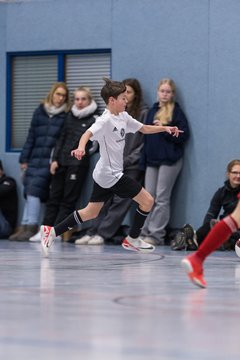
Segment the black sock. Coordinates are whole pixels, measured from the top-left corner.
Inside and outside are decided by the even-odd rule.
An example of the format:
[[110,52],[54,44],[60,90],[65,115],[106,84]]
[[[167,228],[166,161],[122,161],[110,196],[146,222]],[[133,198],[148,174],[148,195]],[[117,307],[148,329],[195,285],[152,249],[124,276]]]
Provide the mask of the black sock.
[[137,238],[140,234],[141,230],[143,226],[147,216],[148,216],[149,212],[142,211],[139,207],[136,210],[136,212],[134,218],[133,223],[130,230],[129,235],[129,236],[133,238]]
[[79,211],[74,211],[73,213],[66,218],[61,222],[55,226],[54,227],[54,231],[55,229],[56,236],[58,236],[62,234],[68,230],[70,230],[77,225],[81,224],[83,222],[78,212]]

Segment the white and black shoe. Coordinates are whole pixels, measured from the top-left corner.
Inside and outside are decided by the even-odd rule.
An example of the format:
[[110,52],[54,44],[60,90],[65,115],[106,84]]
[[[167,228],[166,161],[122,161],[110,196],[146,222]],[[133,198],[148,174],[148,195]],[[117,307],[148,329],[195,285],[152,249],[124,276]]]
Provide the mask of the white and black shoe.
[[151,244],[147,243],[140,239],[139,238],[135,239],[134,239],[129,236],[127,236],[127,238],[123,240],[122,247],[127,250],[139,252],[144,253],[149,253],[154,251],[155,250],[155,246]]

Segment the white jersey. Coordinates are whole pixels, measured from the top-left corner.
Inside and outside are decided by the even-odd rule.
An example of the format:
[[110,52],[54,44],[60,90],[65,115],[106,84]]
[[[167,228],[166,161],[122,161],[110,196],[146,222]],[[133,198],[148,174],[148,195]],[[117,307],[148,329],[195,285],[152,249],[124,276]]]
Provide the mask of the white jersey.
[[93,172],[93,180],[103,188],[108,188],[114,185],[120,179],[123,174],[123,154],[125,143],[125,139],[126,133],[135,133],[144,125],[133,118],[126,112],[122,112],[117,115],[112,114],[107,108],[102,115],[98,117],[95,123],[88,129],[93,135],[90,140],[94,141],[94,140],[98,141],[100,150],[100,157]]

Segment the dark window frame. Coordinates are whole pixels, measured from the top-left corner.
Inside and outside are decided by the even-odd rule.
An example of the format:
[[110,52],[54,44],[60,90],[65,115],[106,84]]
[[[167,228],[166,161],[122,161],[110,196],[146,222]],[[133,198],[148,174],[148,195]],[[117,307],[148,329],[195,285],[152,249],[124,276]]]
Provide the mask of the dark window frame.
[[6,73],[6,140],[5,151],[13,153],[22,151],[21,149],[12,147],[12,105],[13,83],[13,62],[16,57],[23,57],[30,56],[28,57],[41,56],[49,56],[53,55],[57,56],[57,62],[58,66],[57,73],[57,77],[56,81],[65,81],[66,75],[66,57],[69,55],[94,54],[110,54],[110,73],[111,71],[111,49],[86,49],[84,50],[64,50],[42,51],[34,51],[12,52],[7,52],[6,57],[7,57],[6,66],[7,66]]

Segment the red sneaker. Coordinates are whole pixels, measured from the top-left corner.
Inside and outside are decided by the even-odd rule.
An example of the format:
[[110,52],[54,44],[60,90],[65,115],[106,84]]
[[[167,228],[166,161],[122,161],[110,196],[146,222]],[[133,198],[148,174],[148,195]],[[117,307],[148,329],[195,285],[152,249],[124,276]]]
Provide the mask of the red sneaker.
[[184,258],[181,262],[181,264],[184,269],[188,275],[189,279],[196,285],[202,288],[206,288],[207,284],[204,278],[203,273],[202,261],[197,257],[195,253]]

